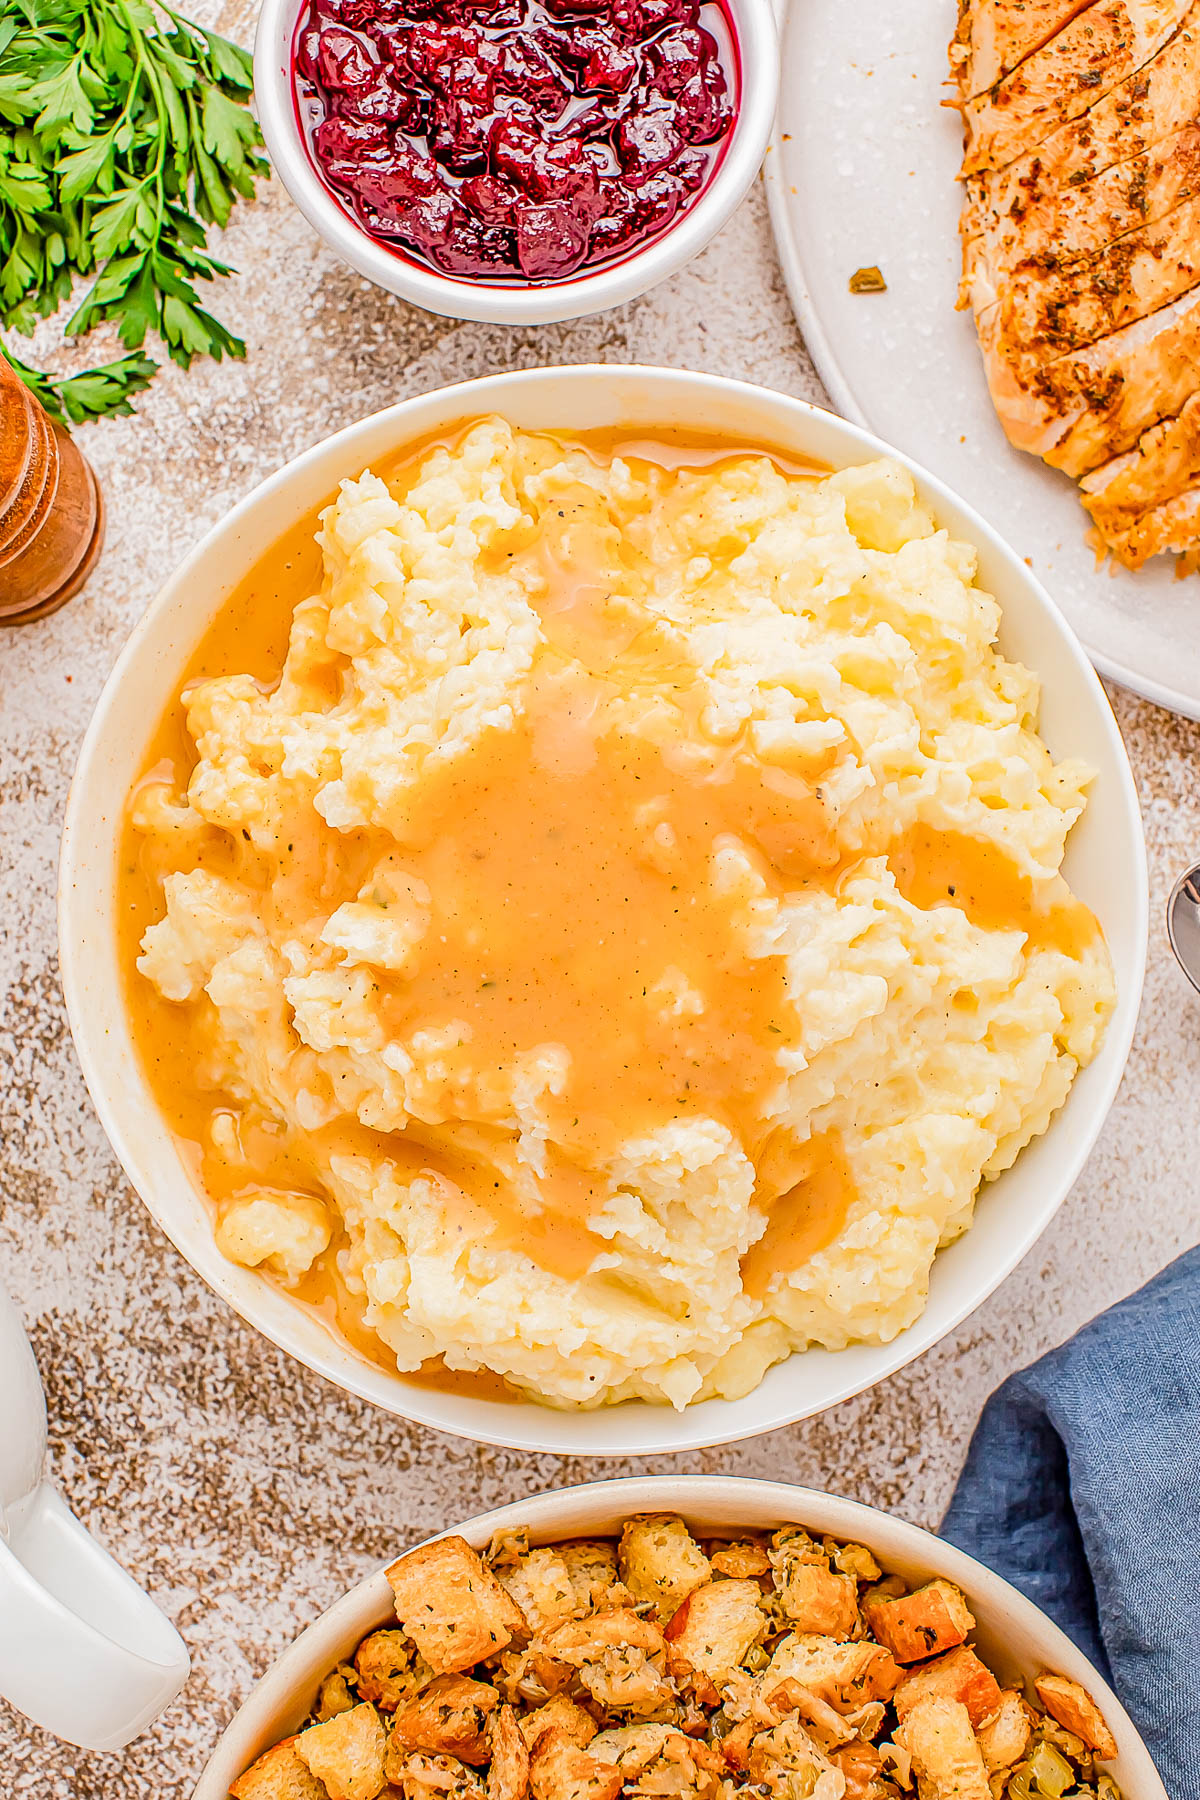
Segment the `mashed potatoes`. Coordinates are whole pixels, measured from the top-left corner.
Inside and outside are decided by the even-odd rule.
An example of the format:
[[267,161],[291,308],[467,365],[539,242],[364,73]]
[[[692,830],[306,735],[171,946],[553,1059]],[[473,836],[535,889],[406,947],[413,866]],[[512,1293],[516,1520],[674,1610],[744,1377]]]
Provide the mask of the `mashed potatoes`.
[[324,579],[299,599],[278,684],[241,673],[198,682],[185,693],[188,752],[141,782],[131,812],[157,905],[137,962],[197,1113],[202,1173],[223,1252],[316,1298],[328,1296],[410,1370],[439,1355],[450,1370],[489,1370],[560,1406],[742,1394],[792,1348],[892,1338],[921,1312],[934,1253],[968,1227],[977,1190],[1045,1127],[1099,1043],[1114,1000],[1110,963],[1099,927],[1057,873],[1088,777],[1080,763],[1055,764],[1035,732],[1036,681],[996,653],[997,605],[974,585],[975,552],[936,530],[903,469],[887,461],[811,479],[749,453],[682,469],[527,433],[489,418],[388,485],[370,473],[344,482],[320,529]]

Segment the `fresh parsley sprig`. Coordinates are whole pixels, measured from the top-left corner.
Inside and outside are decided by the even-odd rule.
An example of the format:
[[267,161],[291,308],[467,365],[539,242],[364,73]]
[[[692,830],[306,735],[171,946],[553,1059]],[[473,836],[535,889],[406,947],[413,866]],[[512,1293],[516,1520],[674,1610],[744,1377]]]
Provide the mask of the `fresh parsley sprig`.
[[159,366],[144,354],[136,353],[72,375],[55,376],[30,367],[7,348],[0,351],[52,418],[64,424],[78,424],[97,417],[132,413],[130,395],[147,387]]
[[[111,321],[127,351],[140,352],[149,331],[157,332],[172,359],[186,369],[195,355],[243,356],[245,345],[202,306],[196,284],[231,273],[207,248],[207,226],[225,226],[237,197],[251,197],[256,178],[267,172],[258,127],[246,105],[252,82],[250,57],[238,47],[162,5],[140,0],[6,0],[0,20],[0,323],[26,334],[70,298],[80,275],[93,280],[64,328],[71,337]],[[11,356],[15,367],[60,417],[75,419],[129,409],[129,395],[146,385],[158,365],[138,353],[67,378],[36,374]]]

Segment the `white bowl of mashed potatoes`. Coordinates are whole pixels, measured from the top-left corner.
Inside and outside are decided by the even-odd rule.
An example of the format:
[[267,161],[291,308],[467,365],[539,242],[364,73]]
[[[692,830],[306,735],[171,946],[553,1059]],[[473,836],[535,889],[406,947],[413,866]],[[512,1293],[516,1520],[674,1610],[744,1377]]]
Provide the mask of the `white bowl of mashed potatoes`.
[[330,1380],[415,1420],[478,1439],[559,1452],[660,1453],[751,1435],[820,1410],[894,1372],[974,1310],[1030,1247],[1074,1182],[1116,1092],[1137,1015],[1147,934],[1144,849],[1132,777],[1109,705],[1075,638],[1021,561],[939,484],[855,428],[799,401],[714,377],[648,369],[572,368],[493,377],[406,401],[319,444],[260,487],[207,536],[149,608],[114,669],[85,742],[67,812],[61,879],[61,961],[69,1014],[88,1086],[129,1178],[183,1255],[244,1318]]

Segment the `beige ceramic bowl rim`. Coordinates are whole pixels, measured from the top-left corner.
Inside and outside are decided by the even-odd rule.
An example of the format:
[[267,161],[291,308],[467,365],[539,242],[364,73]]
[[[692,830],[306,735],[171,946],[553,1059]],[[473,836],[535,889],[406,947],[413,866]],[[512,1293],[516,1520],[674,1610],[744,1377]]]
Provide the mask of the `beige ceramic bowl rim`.
[[308,153],[295,114],[291,57],[293,34],[305,0],[264,0],[256,32],[254,64],[256,106],[271,162],[296,205],[323,239],[352,267],[378,285],[430,311],[450,317],[513,325],[543,324],[587,316],[636,298],[694,258],[725,224],[753,182],[767,148],[778,90],[780,57],[772,0],[725,0],[737,33],[741,86],[738,114],[720,163],[708,185],[661,236],[607,268],[558,283],[508,287],[447,277],[392,252],[369,236],[324,184]]
[[[1013,1658],[1025,1677],[1047,1668],[1081,1681],[1094,1697],[1118,1741],[1120,1757],[1111,1767],[1127,1800],[1167,1800],[1165,1789],[1134,1723],[1107,1682],[1053,1621],[1014,1587],[973,1558],[921,1528],[862,1503],[798,1485],[735,1476],[651,1475],[622,1478],[540,1493],[473,1517],[423,1541],[457,1532],[481,1550],[494,1531],[528,1524],[534,1542],[551,1542],[564,1536],[609,1533],[625,1518],[641,1512],[671,1512],[698,1523],[759,1529],[792,1523],[868,1546],[884,1567],[946,1578],[962,1587],[974,1609],[1035,1646],[1035,1661]],[[274,1741],[296,1729],[308,1711],[320,1679],[366,1632],[393,1619],[391,1590],[381,1567],[349,1590],[299,1634],[257,1682],[219,1740],[195,1790],[192,1800],[227,1800],[229,1784]]]
[[[898,1372],[973,1313],[1035,1243],[1074,1183],[1102,1127],[1120,1082],[1140,1007],[1148,923],[1148,884],[1140,814],[1127,756],[1104,691],[1073,635],[1031,573],[988,526],[935,478],[866,432],[805,401],[723,377],[625,365],[580,365],[491,376],[417,395],[347,427],[305,451],[253,490],[203,537],[152,601],[117,659],[85,735],[67,803],[60,863],[59,960],[68,1018],[87,1086],[116,1155],[153,1217],[195,1270],[249,1325],[335,1385],[423,1425],[481,1442],[540,1452],[610,1456],[669,1454],[752,1437],[826,1410]],[[585,1412],[471,1399],[416,1384],[356,1357],[330,1335],[314,1333],[310,1321],[262,1278],[226,1262],[207,1227],[190,1248],[187,1209],[197,1198],[176,1156],[166,1182],[148,1174],[165,1127],[160,1114],[119,1075],[121,1045],[128,1037],[122,1001],[92,1002],[97,957],[117,968],[116,945],[96,923],[115,893],[115,823],[105,811],[106,759],[129,738],[128,719],[147,716],[145,697],[126,703],[125,689],[168,636],[173,673],[158,686],[148,720],[156,721],[208,616],[187,593],[226,561],[228,586],[274,537],[254,540],[253,517],[332,464],[323,492],[376,453],[355,448],[369,437],[397,448],[480,413],[512,411],[527,426],[532,408],[545,428],[569,430],[592,401],[646,432],[644,408],[657,420],[744,420],[722,428],[745,441],[783,442],[841,465],[887,453],[912,470],[936,510],[949,510],[1014,594],[1022,589],[1042,641],[1071,673],[1073,732],[1081,705],[1110,768],[1103,813],[1097,795],[1077,832],[1103,829],[1105,894],[1085,894],[1099,910],[1119,905],[1124,910],[1123,944],[1113,946],[1118,968],[1118,1008],[1098,1058],[1081,1076],[1045,1135],[1017,1158],[1017,1171],[1036,1157],[1041,1180],[1022,1179],[1032,1196],[985,1253],[981,1222],[936,1259],[929,1302],[916,1322],[888,1344],[798,1352],[776,1365],[743,1401],[700,1401],[682,1413],[641,1401]],[[565,422],[550,424],[557,394]],[[769,414],[771,425],[743,421]]]

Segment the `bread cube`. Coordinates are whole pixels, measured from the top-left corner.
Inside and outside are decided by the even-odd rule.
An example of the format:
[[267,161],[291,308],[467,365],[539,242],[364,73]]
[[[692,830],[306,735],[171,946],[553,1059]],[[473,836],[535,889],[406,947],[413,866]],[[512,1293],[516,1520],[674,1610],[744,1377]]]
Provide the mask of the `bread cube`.
[[530,1756],[530,1790],[534,1800],[615,1800],[625,1781],[619,1767],[593,1756],[559,1731],[551,1729],[539,1739]]
[[733,1578],[753,1578],[767,1574],[771,1565],[765,1545],[759,1541],[740,1540],[712,1548],[710,1555],[710,1565],[714,1573]]
[[1025,1754],[1031,1737],[1030,1714],[1021,1694],[1014,1690],[1003,1692],[998,1709],[977,1728],[977,1736],[988,1773],[1013,1767]]
[[597,1659],[584,1662],[579,1669],[579,1681],[598,1705],[607,1711],[625,1713],[640,1720],[675,1712],[675,1692],[643,1650],[626,1645],[606,1647]]
[[619,1768],[626,1783],[636,1781],[642,1774],[662,1753],[667,1742],[679,1734],[675,1727],[662,1723],[642,1723],[605,1730],[591,1741],[590,1754]]
[[490,1747],[491,1759],[486,1781],[487,1800],[525,1800],[528,1793],[530,1756],[513,1708],[503,1704],[496,1714],[492,1725]]
[[672,1618],[687,1595],[712,1578],[709,1561],[681,1518],[671,1515],[652,1515],[628,1520],[622,1531],[619,1552],[621,1577],[637,1603],[652,1603],[659,1618],[664,1622]]
[[686,1664],[716,1684],[738,1665],[765,1633],[769,1622],[757,1582],[749,1579],[718,1579],[693,1590],[668,1624],[666,1635],[671,1644],[673,1658],[681,1657]]
[[854,1543],[841,1543],[827,1536],[822,1539],[822,1546],[831,1563],[839,1572],[853,1576],[856,1582],[877,1582],[881,1574],[880,1568],[872,1554],[866,1546]]
[[895,1734],[896,1742],[910,1754],[921,1800],[992,1800],[991,1789],[981,1750],[965,1707],[956,1700],[928,1697],[918,1701]]
[[487,1800],[485,1787],[478,1773],[451,1756],[415,1751],[390,1741],[385,1759],[386,1774],[391,1785],[385,1792],[384,1800],[440,1800]]
[[820,1564],[803,1562],[789,1565],[778,1589],[777,1600],[781,1615],[799,1632],[847,1639],[854,1633],[859,1621],[858,1589],[853,1576],[835,1572]]
[[822,1775],[830,1771],[832,1766],[827,1756],[798,1720],[789,1719],[755,1737],[750,1746],[747,1762],[747,1773],[750,1782],[779,1800],[794,1800],[795,1793],[811,1793]]
[[530,1628],[536,1632],[544,1630],[555,1623],[575,1616],[584,1609],[580,1604],[566,1564],[553,1548],[533,1549],[528,1554],[494,1570],[498,1580],[520,1609]]
[[1035,1677],[1034,1688],[1038,1698],[1054,1720],[1081,1739],[1101,1760],[1110,1760],[1118,1755],[1117,1743],[1096,1703],[1080,1684],[1061,1675],[1045,1673]]
[[488,1720],[499,1702],[496,1688],[459,1673],[437,1676],[420,1693],[410,1697],[395,1712],[392,1735],[397,1744],[435,1754],[448,1754],[472,1765],[482,1765],[489,1760]]
[[632,1597],[620,1578],[616,1545],[611,1540],[569,1540],[554,1547],[556,1553],[564,1565],[575,1594],[577,1609],[579,1613],[632,1605]]
[[916,1668],[901,1681],[893,1697],[897,1713],[902,1720],[922,1698],[937,1697],[957,1700],[965,1706],[973,1726],[979,1727],[1000,1708],[1002,1696],[998,1682],[972,1649],[964,1645]]
[[770,1696],[781,1683],[794,1680],[844,1715],[872,1701],[889,1701],[901,1678],[901,1670],[885,1647],[865,1641],[842,1642],[824,1636],[793,1634],[779,1644],[760,1680],[761,1693]]
[[518,1727],[528,1748],[532,1751],[539,1739],[553,1728],[580,1747],[586,1747],[597,1735],[599,1728],[591,1714],[565,1694],[557,1694],[540,1707],[518,1719]]
[[927,1659],[962,1644],[975,1623],[962,1593],[954,1584],[939,1578],[907,1595],[887,1597],[877,1589],[871,1589],[863,1596],[862,1609],[870,1631],[892,1654],[899,1663],[906,1664]]
[[347,1665],[340,1665],[325,1677],[321,1684],[315,1711],[318,1720],[323,1721],[340,1713],[351,1710],[358,1702],[359,1696],[351,1689],[350,1680],[355,1671]]
[[384,1711],[391,1712],[407,1697],[416,1691],[428,1676],[428,1669],[418,1669],[413,1644],[405,1632],[385,1628],[371,1634],[363,1640],[355,1654],[354,1664],[358,1677],[358,1691],[360,1698],[371,1702]]
[[636,1648],[651,1656],[661,1654],[666,1647],[664,1634],[654,1622],[629,1608],[617,1608],[592,1614],[582,1619],[564,1621],[539,1636],[531,1647],[535,1653],[542,1652],[550,1658],[577,1667],[586,1661],[596,1660],[605,1648]]
[[327,1791],[295,1751],[296,1737],[291,1737],[273,1746],[231,1785],[230,1793],[234,1800],[327,1800]]
[[521,1610],[472,1548],[460,1536],[451,1536],[414,1549],[387,1569],[386,1574],[393,1589],[397,1618],[435,1673],[457,1673],[504,1648],[516,1636],[526,1637],[529,1629]]
[[364,1703],[304,1731],[295,1740],[295,1752],[326,1790],[331,1800],[375,1800],[385,1784],[384,1759],[386,1735],[382,1720],[373,1706]]

